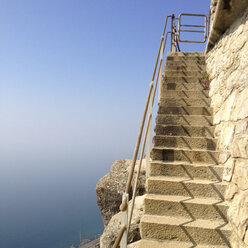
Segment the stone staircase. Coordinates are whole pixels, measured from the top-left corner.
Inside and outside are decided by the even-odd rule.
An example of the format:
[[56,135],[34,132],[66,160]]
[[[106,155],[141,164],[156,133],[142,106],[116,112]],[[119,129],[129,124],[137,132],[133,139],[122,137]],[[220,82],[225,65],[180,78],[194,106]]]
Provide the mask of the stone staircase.
[[230,228],[226,218],[227,206],[223,197],[226,185],[222,180],[223,167],[218,164],[218,154],[214,137],[214,128],[212,124],[213,119],[208,92],[201,83],[200,79],[205,71],[205,58],[203,53],[169,53],[166,62],[166,77],[162,84],[155,130],[156,134],[153,140],[154,145],[151,155],[152,160],[149,177],[147,179],[147,196],[145,200],[145,212],[141,220],[140,229],[142,238],[138,247],[146,248],[150,247],[167,248],[214,247],[218,248],[231,247],[229,242]]

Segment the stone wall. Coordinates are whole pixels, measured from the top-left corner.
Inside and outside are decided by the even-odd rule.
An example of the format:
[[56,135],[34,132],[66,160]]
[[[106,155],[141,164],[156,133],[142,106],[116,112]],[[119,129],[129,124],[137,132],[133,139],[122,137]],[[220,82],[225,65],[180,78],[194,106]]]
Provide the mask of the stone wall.
[[221,37],[212,50],[207,53],[207,70],[211,81],[210,88],[210,95],[212,99],[212,106],[214,109],[214,123],[216,126],[215,134],[218,139],[218,148],[221,152],[220,159],[220,163],[223,163],[225,167],[223,178],[228,184],[225,197],[230,206],[228,212],[229,221],[233,231],[232,233],[231,242],[233,248],[241,248],[248,247],[248,7],[243,15],[237,18]]

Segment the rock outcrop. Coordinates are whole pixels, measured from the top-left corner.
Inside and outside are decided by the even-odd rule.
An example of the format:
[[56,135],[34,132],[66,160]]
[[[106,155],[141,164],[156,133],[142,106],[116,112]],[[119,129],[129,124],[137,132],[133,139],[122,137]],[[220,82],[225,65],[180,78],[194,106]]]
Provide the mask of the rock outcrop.
[[[121,217],[122,213],[120,212],[119,212],[111,218],[102,235],[100,241],[100,247],[103,248],[111,248],[113,245],[121,226]],[[140,238],[139,225],[141,217],[143,213],[144,200],[145,196],[145,195],[141,196],[137,196],[135,202],[132,220],[128,237],[128,243],[134,242],[141,239]],[[129,206],[131,202],[132,201],[129,201]]]
[[[122,195],[125,190],[126,185],[128,176],[132,162],[132,160],[128,159],[119,160],[115,161],[111,167],[110,173],[106,175],[100,179],[96,186],[97,202],[100,209],[104,225],[106,227],[112,217],[119,212],[119,207],[121,203],[122,199]],[[145,167],[144,169],[145,164],[145,160],[142,160],[142,167],[141,171],[139,184],[137,192],[137,195],[143,195],[145,191]],[[131,200],[132,188],[131,189],[130,195],[129,199]],[[134,179],[136,176],[136,172],[135,170]],[[138,163],[140,161],[137,161],[136,168]]]

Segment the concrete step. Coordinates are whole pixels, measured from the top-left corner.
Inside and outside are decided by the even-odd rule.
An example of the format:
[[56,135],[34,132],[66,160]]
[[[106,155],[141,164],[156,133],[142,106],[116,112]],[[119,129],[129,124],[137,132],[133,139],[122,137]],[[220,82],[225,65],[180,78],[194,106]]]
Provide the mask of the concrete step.
[[174,196],[166,195],[148,194],[145,199],[144,206],[145,204],[145,214],[156,215],[169,216],[182,217],[194,219],[217,220],[223,220],[224,222],[228,222],[226,216],[228,207],[226,203],[222,201],[210,198],[193,198],[185,196]]
[[160,98],[159,101],[159,106],[172,107],[188,106],[197,107],[210,107],[211,99],[209,98],[197,98],[179,97],[175,98],[172,97],[168,98],[170,97],[166,98]]
[[166,60],[166,64],[164,65],[169,66],[205,66],[206,64],[205,60],[176,60],[178,61],[172,60]]
[[215,245],[197,245],[191,242],[181,242],[162,240],[144,239],[135,242],[128,245],[128,248],[226,248],[229,246]]
[[144,215],[141,219],[141,235],[142,239],[149,239],[166,240],[188,242],[193,243],[196,247],[196,244],[205,245],[222,245],[227,247],[231,247],[229,241],[228,242],[231,232],[230,225],[226,224],[222,221],[204,220],[193,220],[189,218],[182,218],[170,217],[158,216]]
[[198,77],[186,76],[169,76],[165,75],[164,79],[166,83],[201,83],[202,80]]
[[200,150],[182,149],[178,149],[174,148],[174,149],[166,147],[153,147],[152,151],[151,152],[151,156],[152,160],[156,160],[167,161],[171,162],[174,161],[181,161],[191,163],[201,163],[218,164],[219,152],[213,151]]
[[158,114],[156,119],[156,123],[158,124],[162,124],[181,125],[202,126],[212,126],[213,121],[213,117],[212,116],[188,115],[172,115]]
[[158,114],[178,115],[199,115],[212,116],[213,114],[213,109],[209,107],[182,107],[173,107],[161,106],[161,102],[158,110]]
[[198,57],[196,56],[200,57],[204,57],[205,59],[205,53],[203,52],[169,52],[168,51],[167,56],[180,57]]
[[179,125],[165,125],[157,124],[154,130],[156,133],[156,135],[164,135],[179,136],[198,137],[203,137],[214,138],[214,131],[215,127],[213,126],[193,126],[183,125],[185,126]]
[[204,71],[195,70],[193,71],[174,70],[166,70],[165,72],[165,76],[168,77],[180,77],[178,76],[187,77],[199,77],[199,78],[203,77],[203,75]]
[[209,98],[209,91],[205,90],[186,90],[188,91],[182,90],[178,90],[180,91],[174,90],[166,90],[162,89],[161,92],[161,97],[164,98],[196,98],[194,99],[203,98]]
[[183,178],[178,177],[158,176],[150,176],[147,180],[146,185],[148,194],[159,194],[179,196],[185,196],[193,198],[197,197],[208,198],[213,198],[217,200],[224,200],[224,194],[226,187],[226,182],[216,182],[207,180],[203,180]]
[[152,161],[151,164],[150,168],[150,172],[151,176],[162,176],[177,177],[181,177],[191,179],[199,179],[213,181],[220,181],[222,180],[223,168],[225,168],[221,165],[217,165],[199,164],[196,163],[194,164],[179,162],[168,162],[156,161]]
[[211,151],[216,151],[216,146],[217,140],[212,138],[189,137],[185,136],[180,136],[182,137],[177,136],[157,135],[153,137],[153,143],[155,147],[162,147],[173,148],[179,148],[181,149],[186,148],[190,150],[197,149],[204,149],[208,151],[213,150]]
[[166,65],[165,67],[165,71],[169,70],[173,70],[188,71],[206,71],[206,65],[192,65],[194,66],[188,65],[178,65],[180,66],[174,65]]
[[167,55],[167,61],[195,61],[193,62],[200,61],[204,61],[205,63],[205,57],[203,56],[173,56]]
[[186,91],[194,89],[195,90],[205,90],[205,88],[206,88],[204,84],[198,83],[169,83],[165,82],[165,80],[162,81],[161,91],[168,90],[182,90]]

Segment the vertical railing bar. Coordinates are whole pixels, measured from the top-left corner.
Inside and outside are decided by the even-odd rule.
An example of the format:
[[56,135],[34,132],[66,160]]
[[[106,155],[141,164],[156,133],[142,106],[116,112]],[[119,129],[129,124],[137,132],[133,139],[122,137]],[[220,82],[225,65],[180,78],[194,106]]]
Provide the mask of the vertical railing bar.
[[156,70],[159,58],[161,47],[164,40],[164,35],[165,33],[168,20],[169,16],[170,17],[172,18],[174,15],[175,14],[168,16],[167,15],[166,20],[164,26],[164,27],[160,43],[159,50],[157,51],[159,51],[156,58],[156,61],[153,72],[152,80],[153,82],[155,77],[156,71]]
[[143,131],[145,120],[147,112],[149,106],[150,98],[153,86],[153,83],[155,76],[157,68],[158,61],[161,49],[164,39],[164,33],[166,29],[167,21],[169,16],[166,17],[165,25],[163,31],[163,35],[162,35],[157,56],[154,68],[153,73],[152,79],[150,83],[149,92],[145,108],[143,115],[142,121],[138,137],[135,148],[135,150],[132,163],[131,168],[129,175],[128,180],[125,191],[125,193],[129,193],[131,185],[132,177],[133,179],[134,168],[136,163],[138,151],[140,144],[141,139]]
[[[158,71],[157,75],[156,82],[153,92],[153,96],[149,105],[149,116],[152,116],[152,111],[155,95],[157,87],[158,80],[159,76],[161,78],[162,76],[162,69],[161,71],[162,66],[161,65],[163,61],[163,55],[165,43],[164,41],[162,47],[161,45],[160,56],[160,62]],[[146,177],[148,177],[150,173],[150,161],[151,143],[151,130],[152,124],[150,121],[148,129],[148,135],[146,143]],[[160,86],[159,89],[160,91]],[[161,79],[160,80],[161,83]]]
[[149,115],[146,128],[143,142],[141,151],[139,163],[136,177],[134,187],[132,198],[131,205],[131,209],[129,213],[129,218],[127,228],[127,234],[128,232],[130,227],[133,211],[135,202],[136,194],[138,183],[139,176],[141,168],[142,162],[143,159],[145,146],[148,132],[149,127],[151,120],[151,115]]
[[[161,49],[164,39],[164,34],[166,29],[168,17],[171,17],[167,15],[163,31],[157,56],[154,68],[153,73],[152,79],[149,86],[149,91],[145,107],[143,114],[142,120],[138,137],[135,148],[135,150],[131,167],[127,183],[125,190],[125,194],[128,194],[130,190],[132,180],[134,172],[134,170],[137,158],[139,148],[142,135],[147,112],[149,107],[149,113],[151,113],[151,96],[153,91],[153,87],[155,75],[157,70],[157,66],[160,53],[161,53]],[[122,203],[120,206],[120,210],[123,212],[127,210],[128,205],[127,198],[126,196],[123,196]],[[123,229],[119,232],[117,239],[116,239],[113,247],[116,248],[119,244],[123,235],[124,232]],[[148,123],[148,128],[149,130],[149,125],[150,121]]]
[[[129,194],[125,193],[123,193],[122,200],[122,201],[126,201],[127,206],[125,210],[125,211],[122,212],[122,222],[121,220],[122,225],[128,227],[128,208]],[[120,248],[127,248],[127,242],[128,228],[126,228],[123,233],[122,238],[120,244]]]
[[207,20],[207,16],[205,16],[205,25],[204,32],[205,30],[204,37],[204,42],[206,42],[207,36],[207,24],[208,24]]
[[[145,144],[147,139],[148,133],[149,128],[151,124],[152,112],[148,114],[150,115],[149,116],[148,119],[145,133],[141,151],[139,164],[137,173],[136,180],[134,186],[133,194],[132,198],[131,209],[128,224],[127,229],[129,230],[131,222],[135,200],[136,193],[138,180],[140,172],[142,161],[142,160],[144,153]],[[163,60],[163,56],[165,48],[165,44],[168,34],[168,32],[167,32],[165,41],[163,42],[163,46],[161,47],[160,56],[160,60],[158,72],[161,72],[162,64]],[[158,82],[159,74],[161,77],[161,73],[158,73],[156,79],[155,85],[153,90],[152,99],[152,105],[153,107],[156,91]]]
[[[152,122],[148,123],[148,132],[146,142],[146,177],[148,177],[150,173],[150,151],[151,143],[150,145],[151,141],[151,123]],[[152,99],[150,99],[149,106],[149,116],[152,116]]]
[[[163,58],[165,46],[168,33],[167,31],[166,37],[163,48],[161,52],[160,63],[159,70],[159,74],[158,74],[155,87],[157,87],[158,79],[160,77],[159,83],[158,98],[158,102],[161,96],[161,82],[162,72],[161,74],[162,68]],[[155,93],[153,96],[153,102],[154,104]]]
[[126,229],[126,225],[122,225],[115,241],[112,247],[113,248],[118,248],[119,245],[121,241],[123,234],[124,233]]
[[164,49],[162,49],[161,52],[161,61],[160,62],[161,64],[159,72],[159,91],[158,102],[161,96],[162,82],[162,66],[164,53]]
[[136,163],[138,152],[138,151],[140,144],[142,134],[144,126],[146,115],[148,108],[152,91],[153,87],[153,82],[152,80],[149,87],[149,91],[147,100],[143,115],[142,120],[142,121],[138,137],[137,141],[133,158],[131,168],[129,175],[128,180],[125,191],[125,193],[129,193],[131,185],[132,177],[133,179],[134,168]]
[[[158,82],[158,78],[160,74],[158,74],[156,80],[155,87],[154,88],[154,92],[156,92]],[[159,69],[160,72],[160,68],[161,70],[163,60],[160,60]],[[152,102],[152,106],[154,104],[155,96],[155,94],[153,94]],[[158,98],[160,95],[160,93],[161,89],[159,84]]]
[[[165,44],[166,44],[169,32],[170,33],[172,32],[168,31],[166,34],[165,39]],[[164,45],[163,52],[164,54],[165,48],[165,47]],[[164,69],[165,71],[165,68]]]
[[171,18],[171,52],[176,52],[175,41],[175,34],[174,30],[175,20],[175,15],[173,14]]

